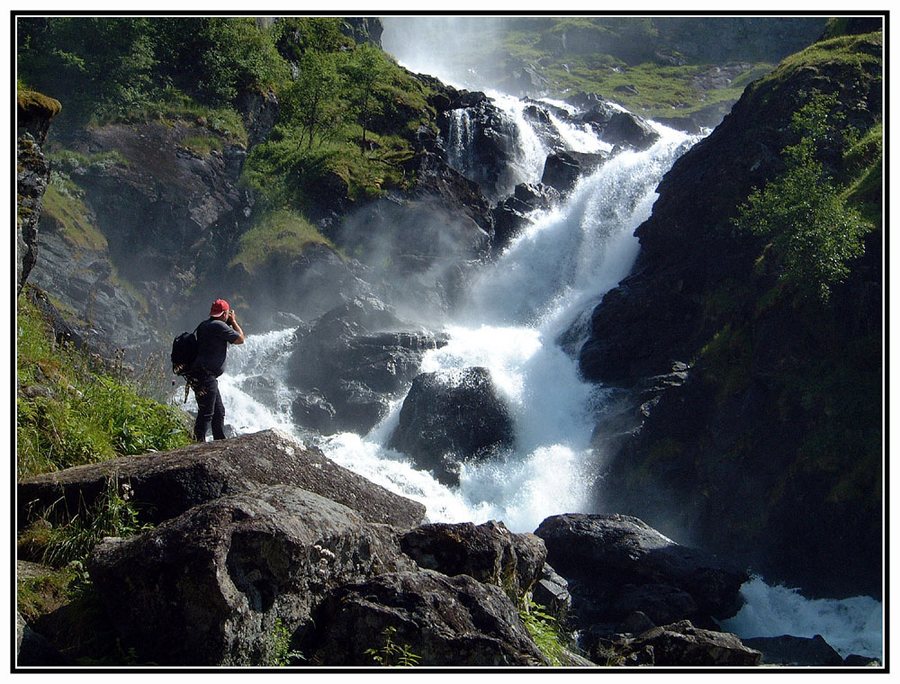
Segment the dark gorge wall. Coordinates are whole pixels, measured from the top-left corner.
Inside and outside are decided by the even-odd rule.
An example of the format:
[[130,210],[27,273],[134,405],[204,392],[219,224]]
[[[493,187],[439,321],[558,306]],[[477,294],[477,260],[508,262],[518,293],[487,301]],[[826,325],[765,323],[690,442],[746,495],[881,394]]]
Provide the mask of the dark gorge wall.
[[[593,314],[591,336],[580,352],[581,369],[586,377],[630,390],[627,408],[603,419],[623,433],[600,500],[606,510],[637,515],[677,539],[743,560],[770,579],[785,580],[812,593],[835,595],[880,594],[882,522],[881,475],[881,230],[867,235],[865,256],[852,262],[850,277],[836,288],[828,303],[804,301],[788,295],[772,269],[767,240],[738,231],[732,221],[748,194],[784,170],[782,149],[798,141],[790,126],[792,115],[813,91],[837,95],[846,122],[864,133],[881,120],[881,33],[823,43],[785,62],[771,77],[750,86],[723,124],[676,163],[661,184],[652,217],[637,229],[642,251],[631,275],[607,295]],[[837,162],[829,170],[839,178],[844,171]]]

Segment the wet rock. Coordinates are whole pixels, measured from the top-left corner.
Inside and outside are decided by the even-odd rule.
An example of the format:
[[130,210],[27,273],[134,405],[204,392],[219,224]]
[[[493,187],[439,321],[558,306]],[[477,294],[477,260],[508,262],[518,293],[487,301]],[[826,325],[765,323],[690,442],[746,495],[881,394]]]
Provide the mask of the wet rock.
[[398,425],[390,438],[389,446],[407,454],[421,467],[429,470],[441,481],[447,484],[458,484],[459,466],[468,459],[485,459],[512,445],[514,436],[511,414],[499,396],[487,369],[479,367],[471,367],[454,373],[425,373],[416,377],[401,409]]
[[550,155],[546,160],[541,180],[542,184],[548,185],[564,195],[573,189],[579,178],[597,168],[608,159],[608,155],[601,153],[583,153],[568,151],[561,151]]
[[292,406],[292,415],[297,425],[326,434],[349,431],[365,434],[387,414],[391,400],[398,397],[416,375],[424,353],[446,343],[445,336],[417,330],[399,319],[392,308],[374,297],[354,299],[333,309],[320,317],[312,327],[298,332],[289,363],[288,383],[302,392]]
[[575,120],[590,124],[597,132],[600,138],[608,143],[640,150],[649,148],[660,137],[650,125],[640,117],[605,102],[601,101],[575,118]]
[[560,195],[557,189],[549,185],[524,183],[516,186],[514,193],[496,206],[493,211],[494,225],[494,233],[492,245],[495,253],[499,252],[519,233],[532,222],[528,215],[537,210],[546,210],[559,201]]

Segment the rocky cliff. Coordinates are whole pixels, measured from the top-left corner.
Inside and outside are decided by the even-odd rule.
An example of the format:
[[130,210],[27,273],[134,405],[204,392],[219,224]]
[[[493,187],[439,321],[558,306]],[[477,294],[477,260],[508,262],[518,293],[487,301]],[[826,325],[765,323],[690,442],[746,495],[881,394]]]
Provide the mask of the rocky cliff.
[[[630,398],[605,417],[606,432],[619,432],[622,450],[612,466],[602,505],[640,516],[683,539],[703,540],[713,550],[743,559],[768,576],[826,594],[879,593],[881,584],[880,375],[881,339],[881,230],[868,234],[864,256],[852,262],[850,275],[827,303],[802,303],[785,293],[765,256],[771,247],[766,240],[736,229],[733,220],[752,189],[776,177],[784,168],[783,148],[797,141],[790,118],[812,92],[837,95],[844,120],[863,134],[874,129],[882,114],[881,33],[863,34],[824,41],[786,61],[773,75],[752,85],[719,127],[675,164],[662,182],[651,218],[637,229],[642,251],[631,275],[607,295],[593,313],[591,337],[581,350],[581,369],[587,378],[630,389]],[[831,175],[844,179],[854,176],[839,155],[828,162]],[[881,163],[877,154],[870,161],[877,175]],[[870,199],[880,205],[880,190],[876,190]]]
[[20,293],[36,262],[37,256],[38,228],[44,195],[50,178],[50,168],[41,148],[44,144],[51,120],[62,108],[58,101],[35,92],[28,91],[18,93],[17,112],[17,212],[16,235],[16,260],[17,292]]

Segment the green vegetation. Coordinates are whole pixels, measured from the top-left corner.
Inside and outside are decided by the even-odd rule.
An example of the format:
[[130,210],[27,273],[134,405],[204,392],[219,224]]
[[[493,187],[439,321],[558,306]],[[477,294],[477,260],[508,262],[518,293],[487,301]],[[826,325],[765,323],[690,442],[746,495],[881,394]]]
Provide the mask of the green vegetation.
[[732,17],[548,17],[512,19],[505,23],[497,45],[473,51],[473,63],[501,65],[497,72],[503,76],[524,64],[532,66],[547,80],[550,92],[558,97],[575,92],[594,93],[617,102],[637,113],[653,117],[681,118],[715,105],[736,101],[750,82],[767,74],[780,59],[807,46],[820,36],[826,22],[825,18],[787,19]]
[[268,665],[276,667],[285,667],[293,664],[300,660],[306,660],[300,651],[292,650],[290,646],[291,639],[291,635],[290,631],[279,618],[276,618],[272,633],[272,648],[269,660]]
[[383,645],[379,648],[370,648],[365,651],[366,655],[371,656],[374,662],[383,667],[413,667],[419,664],[421,657],[410,650],[409,644],[398,644],[394,640],[397,631],[395,627],[389,626],[384,629],[383,634],[385,640]]
[[17,309],[17,474],[23,477],[117,457],[175,448],[191,442],[185,415],[175,408],[145,397],[134,382],[110,370],[95,358],[70,346],[57,344],[48,323],[24,294],[19,299]]
[[[823,302],[829,299],[833,286],[849,276],[851,260],[863,254],[863,235],[874,228],[846,199],[847,194],[826,172],[820,157],[833,148],[845,148],[844,140],[853,133],[841,127],[837,96],[814,95],[794,114],[793,127],[801,137],[799,143],[787,147],[783,152],[787,167],[784,173],[760,190],[755,190],[741,208],[735,223],[740,229],[772,239],[771,257],[776,261],[780,277],[802,297],[819,297]],[[854,148],[854,157],[867,156]]]
[[247,145],[248,136],[240,109],[247,93],[276,93],[280,110],[277,125],[268,142],[253,151],[244,170],[247,184],[260,192],[270,209],[310,210],[315,202],[338,191],[352,200],[380,196],[387,188],[407,185],[411,180],[405,164],[413,155],[414,134],[422,124],[434,127],[434,112],[427,106],[428,89],[371,44],[357,44],[345,34],[343,19],[325,17],[292,17],[279,19],[214,17],[102,18],[19,18],[17,34],[21,100],[36,87],[57,97],[66,104],[56,128],[64,133],[90,123],[158,121],[169,123],[184,121],[206,127],[211,133],[192,135],[181,142],[185,148],[203,156],[231,144]]
[[241,265],[248,272],[253,273],[270,258],[290,259],[301,254],[306,247],[312,244],[321,244],[333,248],[332,243],[322,236],[317,229],[299,214],[286,210],[277,210],[266,214],[257,222],[253,228],[241,237],[238,253],[231,262],[231,266]]
[[127,484],[118,485],[116,478],[110,478],[104,490],[96,500],[89,506],[81,502],[77,511],[59,511],[62,501],[46,511],[40,520],[29,527],[18,541],[21,556],[36,559],[55,568],[65,567],[75,562],[82,563],[98,543],[105,537],[128,537],[151,528],[138,522],[138,513],[130,501],[130,489]]
[[89,217],[89,213],[82,200],[82,194],[77,186],[66,179],[55,174],[48,185],[43,198],[43,216],[49,220],[49,225],[56,227],[70,243],[80,248],[99,251],[107,249],[106,237],[94,226]]
[[566,650],[562,634],[556,619],[549,615],[544,607],[534,601],[528,593],[520,603],[519,616],[533,640],[552,666],[560,666],[564,664],[563,660]]

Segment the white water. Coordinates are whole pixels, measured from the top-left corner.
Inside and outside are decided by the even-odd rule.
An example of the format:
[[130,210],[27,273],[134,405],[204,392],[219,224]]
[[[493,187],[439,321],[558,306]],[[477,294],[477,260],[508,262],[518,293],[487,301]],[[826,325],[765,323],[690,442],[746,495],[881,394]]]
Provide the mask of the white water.
[[[577,185],[563,207],[533,215],[534,223],[473,280],[464,308],[445,326],[451,340],[444,348],[427,353],[421,371],[450,372],[470,366],[486,366],[515,418],[516,448],[490,462],[464,466],[456,489],[439,484],[430,474],[416,469],[404,455],[384,447],[398,420],[399,400],[385,420],[367,435],[343,434],[321,439],[299,432],[290,420],[291,393],[282,382],[292,329],[249,337],[247,343],[230,351],[228,371],[220,381],[230,425],[240,434],[276,427],[300,440],[314,440],[332,460],[393,491],[425,504],[428,520],[449,522],[501,520],[513,531],[532,531],[548,515],[589,510],[590,495],[604,456],[591,447],[592,411],[603,399],[603,389],[580,381],[575,362],[556,344],[558,336],[598,303],[603,294],[628,273],[639,248],[633,231],[650,213],[659,179],[695,140],[660,126],[661,140],[648,152],[622,152]],[[843,655],[856,653],[882,658],[882,605],[871,599],[809,601],[794,591],[752,580],[742,589],[748,606],[723,626],[743,637],[789,634],[802,637],[820,634]],[[540,147],[524,147],[516,173],[520,181],[535,181]],[[509,98],[501,105],[516,125],[532,130]],[[247,388],[261,381],[267,385],[264,402],[253,398]],[[585,131],[566,130],[566,135],[588,152]]]
[[842,600],[826,599],[805,599],[797,590],[781,586],[768,586],[761,578],[754,578],[742,587],[742,593],[747,603],[735,617],[723,622],[722,627],[745,638],[788,635],[803,637],[821,636],[843,657],[853,654],[882,658],[883,609],[881,603],[870,597],[855,597]]

